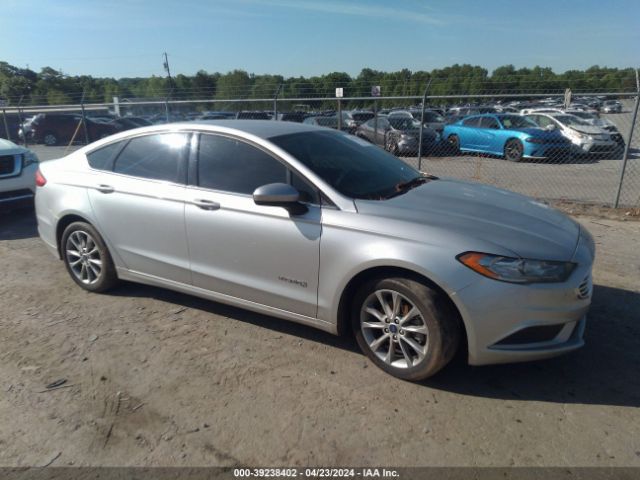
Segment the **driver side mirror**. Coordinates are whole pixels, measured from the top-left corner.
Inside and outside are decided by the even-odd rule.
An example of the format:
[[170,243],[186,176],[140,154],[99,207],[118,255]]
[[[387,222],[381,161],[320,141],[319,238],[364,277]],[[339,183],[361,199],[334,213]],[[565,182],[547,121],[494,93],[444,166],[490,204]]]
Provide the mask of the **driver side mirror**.
[[253,193],[253,200],[258,205],[271,206],[275,206],[284,208],[294,215],[299,215],[307,212],[307,207],[300,203],[300,195],[299,191],[289,184],[283,183],[271,183],[257,188]]

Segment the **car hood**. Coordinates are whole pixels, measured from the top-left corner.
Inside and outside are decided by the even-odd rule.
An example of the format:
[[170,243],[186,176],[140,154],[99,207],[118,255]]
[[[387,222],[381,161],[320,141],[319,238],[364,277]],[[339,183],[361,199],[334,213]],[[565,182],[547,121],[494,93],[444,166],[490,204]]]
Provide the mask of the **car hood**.
[[606,131],[601,127],[589,125],[582,125],[578,126],[572,126],[571,128],[577,131],[582,133],[594,135],[595,134],[607,134],[608,132]]
[[12,142],[8,140],[4,139],[0,139],[0,155],[13,155],[26,152],[27,149]]
[[[447,234],[457,234],[472,246],[475,239],[479,245],[493,244],[508,250],[517,256],[536,259],[568,261],[572,258],[578,241],[580,229],[579,224],[560,212],[528,197],[490,186],[449,179],[436,179],[428,182],[403,194],[387,200],[377,201],[356,199],[355,203],[359,213],[420,224],[434,231],[434,237],[445,238]],[[425,240],[429,240],[430,230],[421,230]]]

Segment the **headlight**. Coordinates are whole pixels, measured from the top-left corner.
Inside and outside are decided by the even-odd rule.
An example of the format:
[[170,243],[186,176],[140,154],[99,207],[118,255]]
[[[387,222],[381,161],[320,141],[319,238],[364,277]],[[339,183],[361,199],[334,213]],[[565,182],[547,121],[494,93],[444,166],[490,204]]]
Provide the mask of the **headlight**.
[[29,151],[23,155],[23,168],[25,168],[30,165],[39,163],[39,160],[37,156],[34,152],[30,151]]
[[514,283],[543,283],[564,282],[569,276],[576,265],[571,262],[547,261],[507,257],[477,252],[466,252],[456,257],[461,263],[484,276],[497,280]]

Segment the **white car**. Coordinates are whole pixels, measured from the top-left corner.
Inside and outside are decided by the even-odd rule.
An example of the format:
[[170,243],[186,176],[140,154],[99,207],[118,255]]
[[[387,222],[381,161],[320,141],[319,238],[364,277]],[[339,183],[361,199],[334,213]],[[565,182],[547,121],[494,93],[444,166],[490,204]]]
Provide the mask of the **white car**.
[[524,116],[534,122],[542,128],[558,128],[565,137],[569,139],[573,143],[577,153],[582,154],[616,154],[620,152],[620,134],[614,134],[600,127],[595,126],[588,123],[574,115],[568,114],[535,112]]
[[24,147],[17,145],[10,141],[4,139],[0,139],[0,206],[21,201],[27,201],[33,198],[35,190],[35,176],[38,166],[38,159],[35,153]]

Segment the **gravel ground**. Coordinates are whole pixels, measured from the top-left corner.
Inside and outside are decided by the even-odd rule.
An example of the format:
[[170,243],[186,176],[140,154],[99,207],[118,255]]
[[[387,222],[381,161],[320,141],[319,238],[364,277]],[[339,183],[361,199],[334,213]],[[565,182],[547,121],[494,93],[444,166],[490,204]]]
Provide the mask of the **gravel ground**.
[[[349,339],[334,337],[312,329],[157,288],[124,284],[106,296],[82,292],[68,277],[61,262],[51,257],[37,237],[32,210],[0,214],[0,466],[83,465],[132,466],[206,465],[301,466],[311,465],[408,466],[640,466],[640,323],[640,262],[637,255],[640,222],[588,216],[578,217],[594,234],[599,249],[594,274],[596,284],[585,349],[546,362],[473,368],[456,362],[429,381],[413,384],[394,379],[371,365]],[[46,384],[66,378],[63,388],[45,392]]]

